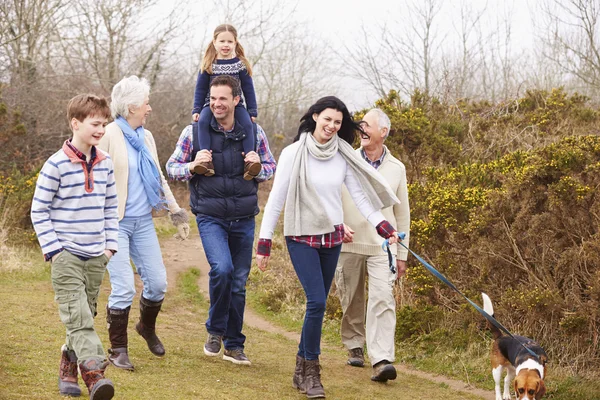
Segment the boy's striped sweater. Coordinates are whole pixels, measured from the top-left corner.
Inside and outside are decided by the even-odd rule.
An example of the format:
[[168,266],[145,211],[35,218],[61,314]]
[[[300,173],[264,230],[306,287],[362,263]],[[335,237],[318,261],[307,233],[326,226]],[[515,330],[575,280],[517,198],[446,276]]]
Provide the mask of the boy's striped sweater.
[[112,160],[106,153],[96,148],[96,157],[89,172],[85,164],[65,142],[62,148],[48,159],[39,174],[31,208],[31,217],[42,251],[45,255],[62,248],[67,250],[75,255],[88,258],[100,256],[106,249],[118,251],[118,231],[117,198]]

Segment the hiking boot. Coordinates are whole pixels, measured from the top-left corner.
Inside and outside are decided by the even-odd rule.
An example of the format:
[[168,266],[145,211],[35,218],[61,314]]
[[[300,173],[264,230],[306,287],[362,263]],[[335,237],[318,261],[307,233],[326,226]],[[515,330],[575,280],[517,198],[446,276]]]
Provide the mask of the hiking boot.
[[259,162],[245,162],[243,179],[246,180],[251,180],[255,178],[260,172],[262,168],[262,164]]
[[149,349],[155,356],[165,356],[165,349],[162,343],[155,333],[155,328],[156,320],[161,308],[163,301],[155,302],[147,300],[142,296],[140,299],[140,319],[135,328],[138,333],[146,340]]
[[225,349],[223,355],[223,359],[239,365],[251,365],[250,361],[247,357],[242,348],[234,349],[231,350]]
[[112,365],[118,368],[126,370],[133,371],[134,367],[129,359],[128,352],[127,348],[112,348],[107,350],[109,354],[108,359]]
[[193,172],[198,175],[212,176],[215,174],[214,170],[214,166],[211,160],[208,162],[203,162],[199,164],[194,167]]
[[305,391],[307,398],[325,398],[325,393],[324,388],[321,382],[320,371],[320,367],[319,360],[317,359],[315,360],[305,360],[305,378],[304,385]]
[[397,373],[395,367],[391,363],[386,360],[384,360],[377,363],[373,366],[373,375],[371,378],[372,381],[385,383],[389,380],[393,380],[397,378]]
[[305,359],[297,354],[296,357],[296,364],[292,383],[294,388],[298,390],[301,393],[307,393],[304,387],[305,373]]
[[104,377],[104,371],[109,364],[108,361],[103,361],[97,358],[90,358],[80,363],[79,366],[83,380],[88,388],[90,395],[90,400],[109,400],[113,398],[114,394],[114,387],[112,381]]
[[134,367],[130,361],[128,355],[128,339],[127,330],[130,307],[123,309],[112,309],[107,306],[107,313],[106,317],[108,327],[109,339],[112,347],[107,350],[109,354],[108,359],[116,368],[134,371]]
[[349,350],[347,364],[356,367],[364,367],[364,355],[363,348],[361,347],[359,348],[354,348]]
[[79,397],[81,394],[81,390],[77,382],[78,382],[77,358],[74,350],[67,350],[66,344],[61,347],[61,357],[59,371],[59,377],[58,382],[60,395]]
[[217,335],[213,335],[209,333],[206,342],[204,346],[204,354],[211,357],[218,356],[221,350],[222,337]]

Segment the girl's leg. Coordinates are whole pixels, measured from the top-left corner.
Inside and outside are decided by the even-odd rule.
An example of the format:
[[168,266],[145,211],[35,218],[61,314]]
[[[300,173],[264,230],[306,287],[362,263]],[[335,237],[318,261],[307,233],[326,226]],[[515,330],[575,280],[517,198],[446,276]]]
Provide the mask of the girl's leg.
[[200,150],[210,150],[211,146],[211,142],[209,130],[212,117],[212,113],[209,106],[202,108],[200,114],[198,124],[198,137],[199,142],[198,142]]
[[298,355],[308,360],[317,360],[320,353],[320,343],[323,318],[325,309],[326,299],[325,283],[323,277],[318,249],[312,248],[305,244],[296,242],[286,237],[286,242],[292,263],[305,292],[307,300],[306,312],[302,332]]
[[255,138],[253,126],[251,118],[246,108],[242,105],[238,104],[235,108],[235,118],[236,122],[240,124],[244,130],[245,136],[242,142],[244,153],[247,154],[250,152],[255,151],[256,138]]

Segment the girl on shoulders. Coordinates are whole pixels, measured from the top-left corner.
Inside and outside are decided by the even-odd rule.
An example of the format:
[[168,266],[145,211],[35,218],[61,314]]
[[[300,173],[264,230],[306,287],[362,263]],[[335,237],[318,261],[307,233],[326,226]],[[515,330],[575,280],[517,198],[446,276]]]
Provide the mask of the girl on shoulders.
[[[209,106],[211,101],[209,92],[210,82],[216,77],[222,75],[229,75],[237,79],[241,87],[247,110],[244,106],[244,102],[241,98],[235,109],[235,122],[242,126],[244,134],[237,140],[241,139],[245,155],[255,150],[256,139],[254,133],[253,123],[257,116],[257,104],[252,77],[252,67],[245,55],[244,49],[237,39],[237,31],[231,24],[221,24],[215,29],[212,40],[205,52],[196,85],[194,97],[194,104],[192,112],[193,121],[198,123],[200,141],[199,146],[201,150],[211,150],[211,143],[209,129],[210,123],[215,123],[212,118],[212,113]],[[245,163],[244,179],[249,180],[253,179],[261,171],[261,163]],[[193,172],[197,174],[209,176],[214,175],[214,167],[211,161],[197,165]]]

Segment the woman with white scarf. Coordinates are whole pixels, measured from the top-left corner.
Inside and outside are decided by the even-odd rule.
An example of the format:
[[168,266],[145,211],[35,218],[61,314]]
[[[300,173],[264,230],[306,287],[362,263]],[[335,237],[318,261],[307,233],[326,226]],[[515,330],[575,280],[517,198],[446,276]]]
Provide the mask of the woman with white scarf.
[[128,340],[127,329],[129,313],[136,292],[132,262],[143,283],[143,291],[139,302],[140,318],[134,329],[146,340],[151,352],[157,356],[164,356],[165,350],[155,331],[155,325],[167,288],[167,277],[152,217],[152,210],[168,209],[173,224],[177,227],[179,238],[186,239],[189,233],[188,217],[186,211],[179,207],[160,168],[155,141],[150,131],[144,129],[145,120],[152,110],[149,101],[150,86],[147,80],[131,76],[123,79],[113,87],[111,98],[111,111],[115,121],[108,125],[98,147],[109,153],[113,162],[118,203],[119,234],[118,238],[119,250],[111,259],[107,267],[110,275],[111,291],[107,307],[107,318],[110,343],[109,361],[118,368],[133,370],[128,354]]
[[345,104],[336,97],[328,96],[318,100],[302,118],[295,142],[283,150],[278,161],[278,169],[264,212],[260,232],[256,260],[262,272],[266,269],[270,254],[272,237],[279,215],[285,203],[284,234],[292,263],[307,297],[306,311],[292,385],[310,398],[326,397],[320,378],[319,356],[322,325],[327,297],[334,275],[344,236],[341,190],[344,183],[361,213],[377,230],[380,235],[394,244],[397,240],[396,231],[384,218],[379,210],[400,202],[382,177],[353,150],[352,145],[359,127],[352,119]]

